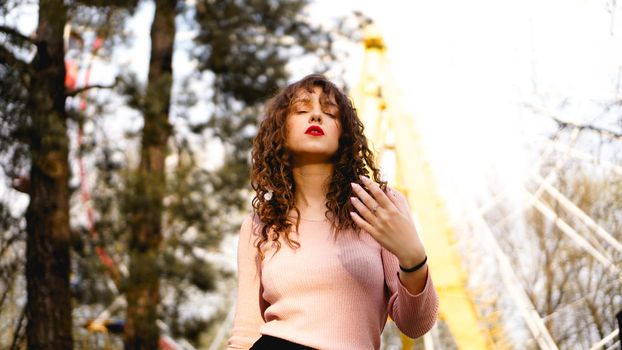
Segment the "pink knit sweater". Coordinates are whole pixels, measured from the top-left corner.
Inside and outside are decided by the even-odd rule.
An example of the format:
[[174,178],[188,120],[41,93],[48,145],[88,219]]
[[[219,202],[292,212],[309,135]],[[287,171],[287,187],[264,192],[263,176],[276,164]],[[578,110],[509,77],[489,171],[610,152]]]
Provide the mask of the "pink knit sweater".
[[335,241],[330,232],[330,222],[300,220],[300,234],[290,236],[302,245],[295,250],[282,241],[280,250],[274,255],[275,248],[265,248],[265,260],[258,264],[256,249],[253,244],[260,229],[260,223],[256,216],[249,215],[241,226],[238,250],[238,284],[237,307],[231,336],[228,343],[228,349],[249,349],[262,334],[274,336],[314,348],[323,350],[342,349],[353,350],[379,349],[381,334],[389,314],[403,333],[414,338],[422,335],[432,328],[437,318],[438,298],[429,274],[423,291],[415,295],[408,292],[397,276],[398,259],[382,247],[367,233],[362,231],[360,237],[350,230],[341,232]]

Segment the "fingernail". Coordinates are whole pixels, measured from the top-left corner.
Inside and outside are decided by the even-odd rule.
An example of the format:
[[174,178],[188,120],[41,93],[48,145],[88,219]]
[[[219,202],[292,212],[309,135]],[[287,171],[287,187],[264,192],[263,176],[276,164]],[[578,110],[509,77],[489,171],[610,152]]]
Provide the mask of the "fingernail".
[[352,188],[356,188],[356,186],[357,184],[353,182],[351,182],[351,186]]
[[354,197],[350,197],[350,200],[353,202],[357,201],[356,200],[356,198]]
[[369,180],[368,178],[362,175],[359,175],[359,176],[362,181],[366,181],[365,182]]

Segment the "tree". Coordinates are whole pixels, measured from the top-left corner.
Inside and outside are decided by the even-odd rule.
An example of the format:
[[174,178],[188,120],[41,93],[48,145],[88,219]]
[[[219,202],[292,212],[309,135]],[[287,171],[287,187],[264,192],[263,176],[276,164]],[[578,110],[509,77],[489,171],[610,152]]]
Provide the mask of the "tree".
[[[547,321],[547,326],[560,348],[577,346],[588,347],[606,336],[616,327],[615,314],[622,305],[618,299],[620,284],[619,278],[571,239],[540,212],[533,208],[528,214],[531,235],[537,252],[537,265],[533,274],[524,277],[529,285],[540,286],[529,291],[530,298],[540,313]],[[620,181],[606,172],[595,169],[585,169],[575,162],[569,161],[557,176],[556,187],[567,198],[619,241],[620,227],[622,223],[615,213],[619,208]],[[583,237],[602,254],[619,266],[622,254],[587,227],[556,198],[546,191],[540,199],[553,210],[556,216],[570,225]]]
[[162,224],[163,200],[166,189],[165,162],[171,129],[169,121],[169,113],[173,78],[172,61],[175,34],[176,0],[157,0],[154,18],[151,29],[151,51],[148,81],[146,91],[146,104],[144,110],[144,124],[141,137],[140,164],[132,187],[134,191],[132,198],[133,202],[128,203],[131,234],[128,245],[130,258],[129,277],[126,289],[128,305],[124,339],[125,349],[154,349],[158,347],[159,332],[156,324],[157,308],[160,303],[159,264],[159,252],[162,239]]
[[[618,275],[596,258],[594,253],[604,257],[619,268],[622,257],[619,250],[569,208],[576,206],[619,243],[621,226],[620,207],[621,173],[601,165],[590,166],[582,159],[567,158],[566,150],[562,148],[561,153],[552,153],[538,171],[543,174],[554,174],[549,179],[549,186],[543,185],[540,178],[526,188],[534,194],[540,185],[543,190],[537,197],[538,202],[525,207],[525,232],[514,220],[516,211],[494,213],[497,231],[503,233],[498,236],[512,262],[530,301],[535,307],[556,344],[561,348],[588,348],[611,333],[617,327],[615,315],[622,305],[619,299],[620,281]],[[517,313],[507,306],[500,305],[505,321]],[[561,129],[556,136],[562,137],[566,129]],[[584,244],[589,244],[595,251],[586,250]],[[570,230],[576,231],[576,236],[569,235]],[[578,243],[577,239],[582,239],[584,243]],[[499,298],[503,301],[503,293]]]
[[[65,75],[63,31],[67,16],[67,8],[62,0],[44,0],[39,3],[39,18],[35,38],[30,38],[7,26],[1,27],[7,41],[0,48],[0,63],[4,68],[3,74],[17,78],[23,91],[28,91],[17,104],[21,109],[21,116],[27,115],[28,121],[20,120],[19,135],[28,147],[30,169],[28,179],[21,184],[31,199],[26,214],[27,249],[26,270],[28,296],[26,333],[29,347],[40,349],[67,349],[73,346],[71,331],[72,325],[69,283],[70,256],[69,251],[70,234],[69,219],[69,186],[68,145],[65,104],[66,94],[64,84]],[[20,58],[18,50],[34,50],[34,57],[30,62]]]
[[[71,190],[69,186],[70,171],[68,162],[69,140],[67,133],[67,124],[70,116],[65,107],[67,96],[76,95],[76,91],[66,90],[65,83],[66,72],[65,63],[64,31],[71,12],[77,5],[68,6],[63,0],[43,0],[38,3],[38,22],[35,34],[31,37],[23,34],[7,22],[11,14],[19,8],[19,2],[3,2],[0,6],[3,21],[0,30],[4,40],[0,46],[0,67],[2,98],[1,109],[3,129],[1,136],[4,172],[13,182],[15,189],[27,194],[30,200],[26,213],[26,278],[27,282],[26,333],[29,348],[42,349],[67,349],[73,347],[71,295],[69,277],[71,264],[70,251],[72,234],[70,226],[69,213]],[[19,335],[21,320],[17,326],[16,339]],[[34,57],[30,60],[26,59],[31,52]]]

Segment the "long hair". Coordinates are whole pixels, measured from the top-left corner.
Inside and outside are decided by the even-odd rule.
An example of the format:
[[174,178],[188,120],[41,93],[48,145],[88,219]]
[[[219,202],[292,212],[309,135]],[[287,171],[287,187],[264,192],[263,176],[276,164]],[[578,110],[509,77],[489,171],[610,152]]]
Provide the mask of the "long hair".
[[[292,101],[299,91],[312,92],[314,87],[320,87],[324,96],[333,97],[338,107],[342,131],[337,152],[331,159],[334,163],[334,169],[328,185],[325,217],[332,222],[332,229],[335,234],[345,229],[351,228],[356,232],[361,232],[349,214],[354,208],[349,199],[352,195],[351,182],[361,183],[358,175],[366,175],[379,184],[386,191],[386,182],[381,180],[380,173],[363,132],[364,128],[350,99],[331,82],[322,75],[311,74],[279,91],[265,106],[265,118],[261,121],[257,135],[254,139],[252,151],[251,185],[256,193],[252,201],[253,210],[262,223],[261,231],[256,244],[260,259],[263,259],[262,245],[270,240],[280,250],[279,236],[283,235],[288,245],[294,249],[300,247],[299,243],[290,238],[289,234],[294,222],[288,215],[292,209],[298,214],[295,223],[297,233],[300,221],[300,212],[295,203],[296,186],[292,173],[292,156],[286,147],[287,127],[287,117],[292,107]],[[272,237],[268,236],[272,228]]]

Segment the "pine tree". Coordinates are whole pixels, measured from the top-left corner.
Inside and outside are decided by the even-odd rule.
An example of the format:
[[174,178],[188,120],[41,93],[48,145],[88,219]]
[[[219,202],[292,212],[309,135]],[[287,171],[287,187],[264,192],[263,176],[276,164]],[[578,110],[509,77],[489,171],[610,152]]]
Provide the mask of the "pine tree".
[[171,130],[169,115],[173,77],[172,61],[175,32],[176,0],[156,0],[155,14],[151,29],[151,52],[146,93],[146,107],[143,111],[144,126],[142,130],[140,152],[140,164],[132,185],[134,192],[132,197],[133,202],[129,204],[128,219],[131,230],[128,247],[130,259],[129,279],[125,290],[128,304],[124,338],[125,349],[154,349],[158,347],[159,332],[156,322],[158,316],[157,308],[160,303],[160,246],[163,237],[162,230],[163,199],[166,191],[165,160],[168,152],[167,148]]
[[[72,235],[69,216],[70,199],[72,192],[69,186],[70,172],[68,157],[69,150],[68,123],[72,116],[66,109],[66,99],[78,92],[66,89],[65,82],[66,77],[64,31],[70,17],[79,6],[78,2],[67,5],[63,0],[43,0],[38,2],[38,21],[36,31],[30,36],[22,33],[11,24],[11,16],[20,10],[21,2],[7,1],[0,3],[0,32],[3,40],[0,44],[0,114],[2,118],[2,129],[0,138],[3,174],[10,179],[15,190],[25,193],[29,196],[29,204],[25,214],[26,248],[25,271],[27,284],[26,325],[25,329],[28,347],[35,349],[69,349],[73,348],[72,295],[69,283]],[[19,346],[23,317],[17,323],[11,347]],[[3,230],[2,234],[13,234],[9,243],[21,240],[20,231]],[[12,218],[10,213],[3,211],[3,216],[9,216],[8,221],[19,222],[18,218]],[[12,288],[10,280],[5,280],[7,291]],[[90,6],[87,1],[82,1],[85,5]]]
[[[72,334],[71,302],[69,286],[70,253],[69,198],[70,194],[68,182],[70,176],[68,162],[67,115],[65,109],[66,92],[64,86],[65,73],[63,32],[68,10],[62,0],[42,0],[39,4],[39,16],[35,38],[27,37],[11,27],[3,26],[1,30],[7,39],[0,48],[0,61],[4,75],[15,78],[11,81],[21,85],[12,91],[22,89],[22,94],[9,97],[22,97],[17,103],[20,109],[19,117],[26,117],[18,121],[15,135],[27,145],[28,151],[29,174],[20,185],[29,196],[30,200],[26,213],[27,250],[26,269],[28,300],[26,333],[29,349],[67,349],[73,347]],[[22,59],[19,50],[34,50],[34,58],[30,61]]]

